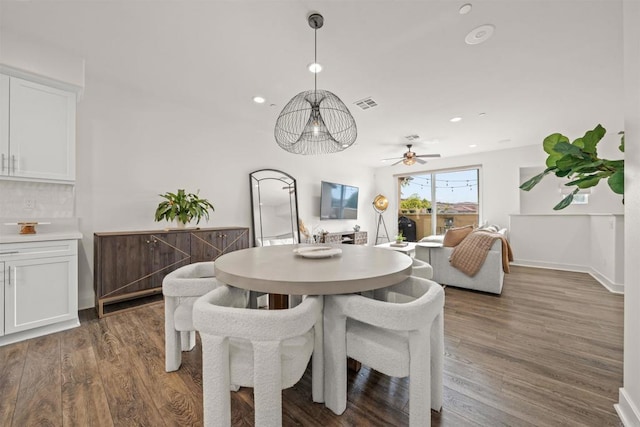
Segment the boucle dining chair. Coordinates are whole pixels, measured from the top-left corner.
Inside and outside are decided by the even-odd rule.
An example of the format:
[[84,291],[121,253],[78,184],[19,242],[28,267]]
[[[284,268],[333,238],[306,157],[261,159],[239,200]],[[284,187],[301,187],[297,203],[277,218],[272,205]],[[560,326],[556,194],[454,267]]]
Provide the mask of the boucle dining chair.
[[[347,356],[384,374],[395,377],[409,377],[410,409],[410,426],[430,425],[431,409],[438,411],[442,408],[444,342],[443,321],[444,291],[440,285],[432,281],[416,277],[410,277],[399,284],[374,291],[374,299],[354,294],[325,296],[324,315],[324,327],[325,383],[324,394],[326,406],[338,415],[345,411],[347,398]],[[403,300],[410,298],[410,302],[396,303],[390,302],[392,294],[402,295]]]
[[312,397],[314,402],[323,402],[323,368],[322,297],[308,296],[297,307],[281,310],[264,310],[244,308],[248,303],[247,291],[224,285],[199,298],[194,305],[194,324],[201,337],[203,351],[203,382],[204,426],[231,426],[230,386],[254,387],[255,426],[282,426],[282,390],[293,386],[300,380],[312,357]]
[[433,279],[433,270],[432,266],[428,263],[419,259],[413,258],[412,261],[412,271],[411,275],[419,277],[426,279]]
[[181,366],[182,356],[182,351],[191,351],[195,345],[195,330],[192,319],[193,315],[193,305],[198,298],[222,284],[215,279],[215,272],[214,261],[195,263],[183,266],[170,273],[163,279],[162,288],[165,305],[165,370],[169,372],[178,370]]

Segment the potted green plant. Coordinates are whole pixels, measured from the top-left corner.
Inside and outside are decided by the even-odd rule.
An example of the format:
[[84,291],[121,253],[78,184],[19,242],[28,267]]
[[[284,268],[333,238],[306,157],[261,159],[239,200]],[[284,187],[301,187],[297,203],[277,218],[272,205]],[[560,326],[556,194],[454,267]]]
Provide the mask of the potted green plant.
[[403,233],[402,231],[398,231],[400,232],[396,235],[395,239],[397,244],[404,243],[402,242],[406,239],[403,235]]
[[[528,191],[535,187],[548,173],[553,173],[558,177],[565,177],[569,179],[565,186],[576,188],[552,209],[561,210],[570,205],[575,195],[580,190],[595,186],[603,179],[607,180],[608,185],[613,192],[624,196],[624,159],[616,160],[609,160],[598,157],[597,146],[607,131],[599,123],[594,129],[586,132],[584,136],[571,142],[569,138],[559,133],[551,134],[543,140],[543,149],[548,155],[546,162],[547,168],[541,173],[535,176],[520,186],[521,190]],[[618,149],[624,153],[624,133],[620,131],[621,141]]]
[[159,194],[159,196],[166,199],[159,203],[155,213],[155,221],[167,220],[168,221],[176,221],[178,227],[183,228],[195,218],[197,225],[202,218],[209,219],[209,210],[214,211],[214,207],[209,201],[198,196],[199,191],[195,193],[186,193],[184,189],[179,189],[176,193],[168,192],[164,194]]

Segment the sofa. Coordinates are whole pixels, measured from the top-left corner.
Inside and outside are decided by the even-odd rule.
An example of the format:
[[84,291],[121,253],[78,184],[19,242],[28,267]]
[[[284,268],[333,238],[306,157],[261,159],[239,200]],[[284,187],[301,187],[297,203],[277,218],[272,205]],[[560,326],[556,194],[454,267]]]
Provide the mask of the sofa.
[[[418,241],[415,252],[415,258],[429,263],[433,269],[433,281],[445,285],[469,289],[496,294],[501,294],[503,286],[504,276],[502,261],[502,243],[500,239],[495,240],[488,253],[484,263],[476,275],[470,277],[465,274],[451,265],[449,260],[455,248],[453,247],[434,247],[433,242],[439,240],[433,236],[429,241],[429,246],[421,246]],[[499,233],[506,235],[506,229],[501,229]]]

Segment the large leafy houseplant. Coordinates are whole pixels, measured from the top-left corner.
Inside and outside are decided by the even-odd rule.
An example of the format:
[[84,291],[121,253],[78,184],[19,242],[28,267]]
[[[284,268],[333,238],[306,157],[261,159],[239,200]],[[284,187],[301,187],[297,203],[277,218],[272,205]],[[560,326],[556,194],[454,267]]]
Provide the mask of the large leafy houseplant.
[[209,210],[214,211],[214,206],[206,199],[199,198],[198,193],[186,193],[184,189],[180,189],[175,193],[169,192],[158,195],[165,199],[158,206],[155,213],[155,220],[159,221],[163,220],[172,221],[176,220],[179,225],[185,225],[195,218],[197,225],[202,218],[209,219]]
[[[546,161],[547,168],[541,173],[535,176],[521,185],[520,189],[528,191],[537,185],[547,174],[552,173],[559,177],[565,177],[571,180],[564,185],[577,187],[552,209],[561,210],[570,205],[578,191],[597,185],[602,179],[606,179],[609,186],[614,193],[624,195],[624,159],[618,160],[611,160],[599,158],[597,152],[597,145],[607,132],[599,123],[593,130],[587,131],[583,137],[575,139],[571,144],[567,137],[559,133],[555,133],[546,137],[543,142],[543,150],[549,154]],[[624,153],[624,133],[620,132],[622,136],[619,150]]]

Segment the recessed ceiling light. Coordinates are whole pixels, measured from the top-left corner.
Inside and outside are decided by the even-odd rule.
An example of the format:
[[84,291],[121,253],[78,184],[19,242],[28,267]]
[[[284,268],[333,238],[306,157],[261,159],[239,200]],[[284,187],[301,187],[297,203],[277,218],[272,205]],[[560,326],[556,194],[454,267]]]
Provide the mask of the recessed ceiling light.
[[478,27],[469,32],[465,38],[465,43],[472,45],[479,44],[484,42],[490,38],[494,32],[495,28],[492,24],[486,24]]
[[486,113],[482,112],[483,113],[479,113],[479,116],[482,117],[486,116]]
[[450,122],[458,122],[462,120],[462,118],[460,117],[454,117],[450,119]]
[[477,144],[473,144],[469,145],[470,148],[474,148],[477,147]]
[[459,14],[463,15],[467,14],[471,11],[472,7],[472,5],[470,4],[465,4],[459,8]]
[[308,66],[309,71],[313,73],[318,73],[322,71],[322,65],[314,62],[315,63],[310,63]]
[[254,102],[260,104],[264,103],[267,100],[263,97],[259,96],[254,96],[253,99]]
[[504,140],[499,140],[498,143],[500,144],[512,142],[511,141],[510,139],[502,139]]

